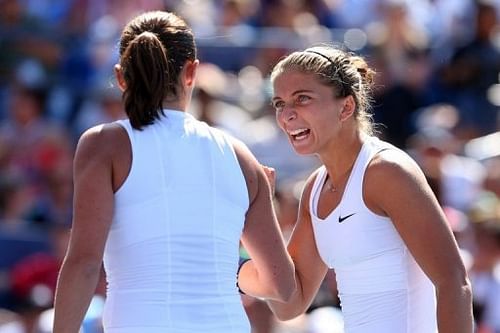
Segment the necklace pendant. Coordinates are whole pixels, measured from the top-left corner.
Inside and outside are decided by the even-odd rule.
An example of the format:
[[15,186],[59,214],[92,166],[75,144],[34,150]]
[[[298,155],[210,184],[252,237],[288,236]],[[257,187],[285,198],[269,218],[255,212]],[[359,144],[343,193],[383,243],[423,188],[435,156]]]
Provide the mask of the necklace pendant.
[[337,192],[337,188],[336,188],[330,183],[327,188],[328,190],[329,191],[333,193]]

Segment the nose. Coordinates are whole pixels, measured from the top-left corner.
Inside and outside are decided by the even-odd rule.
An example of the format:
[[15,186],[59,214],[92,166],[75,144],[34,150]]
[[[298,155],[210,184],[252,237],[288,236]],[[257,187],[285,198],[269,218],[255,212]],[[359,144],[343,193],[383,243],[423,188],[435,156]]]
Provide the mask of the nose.
[[297,118],[297,115],[295,109],[292,107],[285,107],[283,111],[283,119],[288,122],[289,121],[291,121]]

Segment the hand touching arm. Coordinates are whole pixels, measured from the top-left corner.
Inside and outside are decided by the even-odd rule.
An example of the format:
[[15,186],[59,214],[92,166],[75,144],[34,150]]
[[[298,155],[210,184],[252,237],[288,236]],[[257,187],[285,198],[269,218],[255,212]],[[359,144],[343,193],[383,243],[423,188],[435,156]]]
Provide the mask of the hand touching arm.
[[309,198],[315,177],[313,174],[308,181],[303,192],[300,204],[297,222],[288,245],[288,250],[293,260],[295,267],[295,276],[297,284],[295,291],[286,303],[272,300],[268,300],[268,304],[272,311],[279,319],[284,320],[291,319],[305,312],[312,302],[328,270],[328,268],[322,260],[317,250],[311,220],[309,209]]
[[282,300],[288,299],[295,288],[293,263],[285,248],[285,244],[274,210],[270,185],[263,167],[258,162],[245,145],[235,140],[234,145],[238,159],[246,180],[250,198],[250,205],[246,215],[246,220],[241,239],[243,245],[252,259],[241,267],[238,278],[238,284],[241,290],[252,296]]

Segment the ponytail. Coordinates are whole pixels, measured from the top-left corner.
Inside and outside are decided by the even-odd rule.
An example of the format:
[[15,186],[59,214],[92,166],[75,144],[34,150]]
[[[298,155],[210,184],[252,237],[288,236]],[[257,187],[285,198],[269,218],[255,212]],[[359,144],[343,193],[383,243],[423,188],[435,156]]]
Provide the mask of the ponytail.
[[169,90],[170,83],[167,53],[165,48],[155,34],[151,32],[145,31],[131,41],[122,56],[122,65],[127,86],[123,96],[125,110],[130,120],[132,126],[137,129],[141,129],[144,126],[152,124],[163,113],[162,108],[162,104]]
[[183,88],[180,77],[186,61],[194,61],[196,57],[196,47],[193,33],[184,20],[172,13],[161,11],[154,11],[141,14],[129,22],[122,32],[119,45],[120,63],[126,87],[123,96],[125,111],[133,127],[140,130],[144,127],[152,124],[162,116],[164,103],[171,103],[179,100]]

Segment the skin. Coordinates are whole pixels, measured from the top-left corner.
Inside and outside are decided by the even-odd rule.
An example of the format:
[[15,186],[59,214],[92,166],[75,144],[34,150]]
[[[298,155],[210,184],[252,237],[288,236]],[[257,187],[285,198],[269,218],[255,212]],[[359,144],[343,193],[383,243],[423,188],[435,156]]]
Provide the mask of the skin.
[[[409,156],[397,150],[385,150],[374,157],[366,171],[363,186],[363,198],[367,207],[376,214],[389,217],[417,262],[435,286],[437,295],[437,313],[439,332],[460,332],[469,333],[473,331],[473,326],[470,285],[455,241],[444,215],[421,170]],[[336,193],[323,188],[318,205],[318,215],[323,218],[336,208],[341,199],[350,170],[366,136],[361,133],[354,115],[356,105],[352,96],[341,98],[335,97],[333,88],[323,85],[313,75],[289,70],[278,75],[273,83],[275,95],[273,99],[278,124],[288,136],[291,144],[298,154],[316,154],[326,167],[329,177],[337,188]],[[294,260],[297,288],[288,303],[267,301],[273,311],[282,320],[290,319],[304,312],[311,303],[328,269],[320,257],[316,247],[309,208],[309,202],[313,183],[316,177],[314,172],[307,181],[302,196],[296,225],[287,249]],[[298,140],[289,134],[300,128],[309,128],[309,134]],[[380,188],[384,188],[384,195],[380,195]]]
[[[132,153],[129,139],[125,129],[116,124],[107,124],[92,128],[85,132],[79,140],[74,161],[74,202],[73,223],[69,245],[61,270],[56,291],[54,333],[77,333],[95,290],[101,270],[104,248],[113,217],[114,203],[114,194],[126,180],[131,167]],[[253,267],[247,267],[247,272],[255,279],[258,286],[247,291],[273,299],[284,301],[290,297],[295,287],[293,262],[286,250],[273,209],[271,195],[271,187],[264,170],[247,148],[241,143],[235,140],[233,144],[247,184],[250,203],[241,240],[253,259]],[[183,93],[177,101],[165,103],[166,108],[185,111],[189,103],[193,89],[198,61],[193,62],[187,61],[180,77]],[[115,65],[115,71],[119,85],[122,90],[126,88],[120,65]]]

